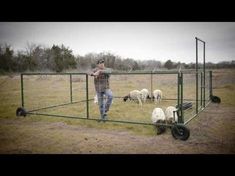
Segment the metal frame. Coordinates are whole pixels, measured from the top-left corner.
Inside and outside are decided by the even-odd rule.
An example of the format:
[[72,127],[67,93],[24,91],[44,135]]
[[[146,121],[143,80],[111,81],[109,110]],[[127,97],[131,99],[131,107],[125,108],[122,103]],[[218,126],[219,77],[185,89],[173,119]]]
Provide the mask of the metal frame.
[[[85,73],[21,73],[21,104],[23,108],[25,103],[24,100],[24,75],[69,75],[70,93],[70,102],[61,104],[53,105],[36,109],[30,110],[26,112],[27,114],[36,115],[40,115],[57,117],[72,118],[81,119],[92,120],[96,120],[97,122],[97,118],[91,118],[89,114],[89,101],[93,100],[94,99],[89,99],[89,95],[88,90],[89,86],[88,81],[89,83],[89,75]],[[71,116],[57,115],[53,114],[41,113],[35,112],[37,111],[51,108],[63,106],[77,103],[81,103],[79,102],[86,102],[86,117]],[[72,75],[85,75],[86,79],[86,100],[77,101],[73,101],[72,84]],[[177,74],[179,79],[180,78],[182,73],[181,73],[174,71],[163,71],[159,72],[146,72],[126,73],[110,73],[113,75],[143,75],[143,74],[147,75],[151,74],[151,88],[152,90],[152,85],[153,81],[152,81],[154,73],[155,74]],[[108,122],[128,123],[135,124],[149,125],[153,125],[152,123],[148,123],[132,121],[128,121],[110,120],[105,120]],[[182,82],[178,80],[178,84],[179,82],[181,86],[181,90],[178,85],[178,92],[182,91]],[[168,126],[170,125],[162,124],[158,124],[160,125],[164,125]],[[176,99],[166,99],[169,100],[178,100]],[[117,98],[122,98],[120,97],[114,97]],[[182,122],[183,124],[183,120],[181,120]],[[180,118],[183,119],[183,118],[184,117]]]
[[[24,99],[24,75],[69,75],[70,83],[70,101],[71,102],[62,104],[45,107],[28,111],[27,110],[27,114],[36,115],[50,116],[57,117],[70,118],[90,120],[94,120],[97,121],[97,118],[91,118],[89,114],[89,101],[93,100],[94,99],[89,99],[89,95],[88,90],[89,86],[88,82],[89,78],[88,74],[84,73],[21,73],[21,105],[23,108],[25,104]],[[188,74],[189,72],[166,71],[145,72],[119,73],[110,73],[113,75],[127,75],[146,74],[146,75],[150,74],[151,82],[150,80],[151,88],[151,95],[152,93],[153,75],[156,74],[176,74],[178,79],[177,94],[177,99],[173,99],[173,100],[177,100],[179,120],[178,121],[179,124],[183,124],[185,125],[199,114],[210,102],[210,100],[205,106],[205,42],[200,39],[196,37],[196,66],[195,70],[196,78],[196,114],[191,118],[185,122],[184,120],[183,101],[187,99],[183,99],[183,76],[184,74]],[[80,102],[86,102],[86,117],[65,116],[63,115],[57,115],[35,112],[39,110],[68,105],[71,104],[78,103]],[[74,75],[84,75],[86,79],[86,100],[78,101],[73,101],[72,82],[72,76]],[[201,72],[201,104],[203,108],[201,108],[199,112],[198,105],[198,74],[199,76],[198,67],[198,41],[203,42],[204,46],[203,49],[203,72]],[[132,124],[149,125],[154,125],[153,123],[149,123],[130,121],[107,120],[106,119],[107,122],[128,123]],[[212,71],[210,71],[209,74],[209,94],[212,95]],[[173,125],[163,123],[159,123],[156,125],[162,125],[168,127],[169,127]]]
[[[27,114],[36,115],[40,115],[57,117],[72,118],[81,119],[92,120],[96,120],[97,122],[97,118],[91,118],[89,114],[89,101],[93,100],[94,99],[89,99],[88,89],[89,83],[88,85],[88,80],[89,78],[87,74],[83,73],[79,74],[81,75],[85,75],[86,77],[86,100],[77,101],[73,101],[72,84],[72,75],[78,75],[78,73],[54,73],[56,74],[48,73],[22,73],[21,76],[21,99],[22,107],[24,107],[24,80],[23,82],[24,75],[69,75],[70,91],[70,102],[66,103],[49,106],[31,110],[27,111]],[[194,101],[196,100],[188,99],[184,99],[183,96],[183,75],[185,74],[189,74],[191,73],[175,72],[157,72],[145,73],[141,72],[143,73],[111,73],[114,75],[135,75],[142,74],[151,75],[151,79],[150,84],[151,82],[151,88],[153,83],[152,79],[154,74],[176,74],[178,77],[177,99],[162,99],[165,100],[177,100],[178,110],[178,114],[179,118],[178,123],[183,124],[185,124],[189,122],[184,122],[184,112],[182,107],[183,105],[183,101],[185,100]],[[77,103],[81,103],[79,102],[85,102],[86,104],[86,117],[71,116],[57,115],[53,114],[41,113],[35,112],[37,111],[51,108],[64,106]],[[109,120],[105,120],[108,122],[128,123],[132,124],[153,125],[152,123],[148,123],[132,121],[127,121]],[[160,123],[157,125],[171,126],[168,124],[161,124]],[[212,72],[208,72],[210,73],[210,78],[212,77]],[[197,112],[193,118],[196,117],[199,112]],[[211,87],[213,86],[210,86],[210,93],[211,91]],[[210,84],[212,82],[210,79]],[[118,98],[122,98],[120,97],[115,97]]]
[[[201,72],[201,105],[204,109],[205,107],[205,46],[206,42],[202,40],[197,37],[195,37],[196,41],[196,64],[195,68],[196,74],[196,115],[198,112],[198,78],[199,74],[198,69],[198,41],[203,43],[203,72]],[[203,102],[202,100],[203,98]]]

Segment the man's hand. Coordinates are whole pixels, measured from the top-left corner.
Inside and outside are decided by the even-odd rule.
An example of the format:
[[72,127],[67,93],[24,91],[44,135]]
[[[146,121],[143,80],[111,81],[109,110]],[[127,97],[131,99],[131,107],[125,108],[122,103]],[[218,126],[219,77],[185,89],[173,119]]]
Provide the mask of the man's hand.
[[99,75],[101,70],[96,71],[94,74],[93,72],[93,76],[98,76]]

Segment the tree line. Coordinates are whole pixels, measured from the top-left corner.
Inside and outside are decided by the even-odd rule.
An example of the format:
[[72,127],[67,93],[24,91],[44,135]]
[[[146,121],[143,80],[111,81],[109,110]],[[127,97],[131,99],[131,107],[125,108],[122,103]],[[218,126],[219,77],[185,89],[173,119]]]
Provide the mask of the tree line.
[[[46,71],[59,72],[71,70],[76,69],[81,72],[89,70],[96,66],[96,61],[101,58],[105,60],[105,66],[120,71],[125,71],[129,72],[137,70],[154,71],[161,69],[194,69],[196,64],[192,62],[188,64],[179,62],[174,62],[169,59],[165,62],[161,62],[156,60],[146,60],[142,61],[131,58],[123,58],[108,52],[94,53],[89,53],[83,56],[78,55],[74,57],[73,51],[67,47],[62,44],[61,46],[57,45],[53,45],[52,47],[44,47],[40,45],[32,44],[27,44],[26,48],[27,49],[15,52],[9,44],[2,45],[1,43],[0,48],[0,73],[11,72],[41,71]],[[212,63],[210,62],[206,63],[206,68],[214,69],[219,68],[235,68],[235,61],[224,61],[217,63]],[[199,64],[199,68],[202,68],[202,64]]]

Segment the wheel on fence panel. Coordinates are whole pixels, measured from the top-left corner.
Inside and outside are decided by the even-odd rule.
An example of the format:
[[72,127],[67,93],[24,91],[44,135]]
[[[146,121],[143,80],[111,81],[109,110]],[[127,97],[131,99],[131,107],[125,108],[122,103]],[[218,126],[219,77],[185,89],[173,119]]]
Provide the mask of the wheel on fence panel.
[[24,116],[25,118],[26,114],[26,110],[24,108],[20,107],[18,108],[17,108],[16,112],[16,116]]
[[214,103],[221,103],[221,101],[220,97],[212,95],[211,97],[211,101]]
[[157,135],[164,133],[166,131],[166,127],[162,125],[157,125],[157,123],[165,123],[165,121],[161,120],[159,120],[157,121],[155,126]]
[[182,125],[177,124],[179,125],[174,125],[171,129],[172,136],[176,139],[185,140],[187,140],[188,139],[190,135],[190,131],[186,126]]

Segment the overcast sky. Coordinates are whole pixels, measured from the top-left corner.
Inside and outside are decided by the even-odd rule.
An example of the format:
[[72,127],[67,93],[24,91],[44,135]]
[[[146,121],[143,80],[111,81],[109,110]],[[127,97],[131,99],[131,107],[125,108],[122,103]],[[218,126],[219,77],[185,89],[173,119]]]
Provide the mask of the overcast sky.
[[[0,43],[2,44],[6,43],[11,45],[15,51],[18,50],[25,50],[27,42],[30,43],[40,44],[46,47],[50,47],[54,44],[59,45],[63,44],[73,50],[74,55],[84,55],[90,52],[111,52],[111,53],[125,58],[129,57],[138,60],[154,59],[164,62],[169,59],[178,63],[178,61],[187,63],[191,62],[195,62],[195,37],[199,37],[206,42],[206,62],[215,62],[235,60],[235,22],[58,22],[0,22]],[[202,60],[202,46],[200,43],[199,48],[199,60]]]

